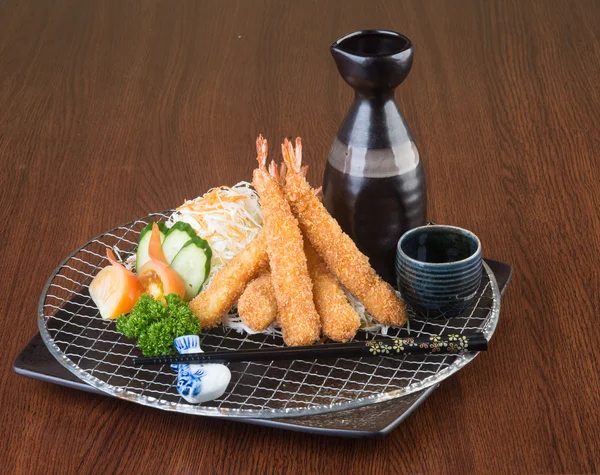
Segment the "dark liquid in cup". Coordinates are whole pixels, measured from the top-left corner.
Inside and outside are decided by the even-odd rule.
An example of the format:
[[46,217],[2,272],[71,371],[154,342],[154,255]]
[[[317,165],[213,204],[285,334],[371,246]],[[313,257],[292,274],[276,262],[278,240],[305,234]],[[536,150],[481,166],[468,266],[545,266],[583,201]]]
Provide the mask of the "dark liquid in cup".
[[407,230],[424,224],[426,200],[423,184],[423,170],[420,163],[415,169],[406,173],[385,178],[370,178],[346,174],[333,167],[328,162],[325,171],[323,189],[325,206],[332,216],[338,221],[344,232],[352,238],[361,252],[368,256],[371,264],[377,273],[391,285],[396,286],[395,269],[396,247],[399,239]]
[[411,258],[422,262],[435,263],[448,263],[460,261],[466,259],[475,253],[477,249],[477,244],[475,240],[468,236],[451,230],[433,228],[430,230],[425,230],[413,234],[404,239],[401,245],[402,251]]

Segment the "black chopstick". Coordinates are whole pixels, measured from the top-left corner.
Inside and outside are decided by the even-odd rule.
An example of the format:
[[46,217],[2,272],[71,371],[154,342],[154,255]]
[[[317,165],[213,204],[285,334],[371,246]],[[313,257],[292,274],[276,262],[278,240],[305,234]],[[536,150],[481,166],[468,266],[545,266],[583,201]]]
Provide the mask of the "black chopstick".
[[308,359],[335,358],[380,357],[401,357],[407,355],[440,354],[454,354],[484,351],[488,350],[488,341],[481,332],[472,333],[396,338],[383,338],[359,342],[337,343],[307,346],[269,348],[265,349],[256,349],[186,354],[173,356],[143,357],[135,358],[134,365],[147,365],[217,363]]

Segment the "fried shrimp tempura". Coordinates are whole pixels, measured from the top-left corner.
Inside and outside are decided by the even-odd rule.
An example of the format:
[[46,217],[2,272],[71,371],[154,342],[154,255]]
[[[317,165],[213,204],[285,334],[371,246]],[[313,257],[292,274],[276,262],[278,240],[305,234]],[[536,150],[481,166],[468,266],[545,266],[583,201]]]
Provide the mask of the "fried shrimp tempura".
[[321,258],[306,239],[304,247],[308,265],[309,274],[313,282],[313,293],[315,306],[321,318],[322,331],[323,335],[336,342],[347,342],[354,337],[360,325],[360,319],[356,311],[349,303],[338,281],[329,271]]
[[[313,302],[312,283],[309,277],[303,247],[303,239],[296,219],[293,215],[277,178],[269,174],[266,168],[267,142],[260,136],[257,140],[258,168],[254,170],[253,184],[259,196],[263,214],[263,230],[266,235],[267,245],[272,281],[278,308],[278,320],[281,326],[284,340],[288,346],[309,345],[318,339],[320,334],[320,319]],[[271,171],[275,173],[275,167],[272,162]]]
[[265,233],[261,231],[258,236],[237,254],[222,268],[216,273],[208,288],[195,297],[189,304],[191,310],[198,317],[203,328],[210,328],[219,324],[222,318],[236,302],[243,292],[249,282],[268,268],[268,262],[267,245]]
[[276,320],[277,314],[277,303],[272,285],[271,276],[270,272],[265,272],[249,283],[239,299],[238,304],[238,313],[242,321],[252,330],[256,332],[262,332]]
[[301,138],[296,138],[296,151],[287,138],[281,148],[287,168],[285,190],[287,198],[304,234],[342,284],[363,303],[371,315],[381,324],[399,326],[405,325],[407,318],[404,306],[390,285],[381,279],[370,265],[367,257],[360,252],[349,236],[344,233],[335,219],[330,215],[315,194],[301,172]]

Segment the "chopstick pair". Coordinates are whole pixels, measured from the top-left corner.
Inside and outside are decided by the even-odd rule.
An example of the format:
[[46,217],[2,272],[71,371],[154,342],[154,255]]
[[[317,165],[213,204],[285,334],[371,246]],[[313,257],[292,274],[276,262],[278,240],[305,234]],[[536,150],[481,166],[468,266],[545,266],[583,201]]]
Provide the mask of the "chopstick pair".
[[454,354],[484,351],[488,350],[488,341],[481,332],[472,333],[440,335],[399,338],[385,338],[360,342],[338,343],[306,346],[209,352],[205,353],[194,353],[172,356],[150,357],[139,357],[134,360],[134,364],[142,365],[187,364],[243,362],[306,359],[335,358],[386,357],[401,357],[407,355],[440,354]]

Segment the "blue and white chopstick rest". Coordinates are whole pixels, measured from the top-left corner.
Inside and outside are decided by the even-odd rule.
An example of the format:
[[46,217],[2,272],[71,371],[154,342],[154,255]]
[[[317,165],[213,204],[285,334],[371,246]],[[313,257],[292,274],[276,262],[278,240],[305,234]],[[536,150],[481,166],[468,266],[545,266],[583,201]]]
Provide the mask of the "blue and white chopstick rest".
[[[219,398],[225,391],[231,379],[231,373],[227,366],[220,364],[175,364],[170,366],[178,371],[177,382],[177,390],[182,397],[188,402],[192,404],[197,404]],[[200,345],[200,339],[198,335],[185,335],[175,339],[174,344],[179,354],[197,353],[202,352]]]

